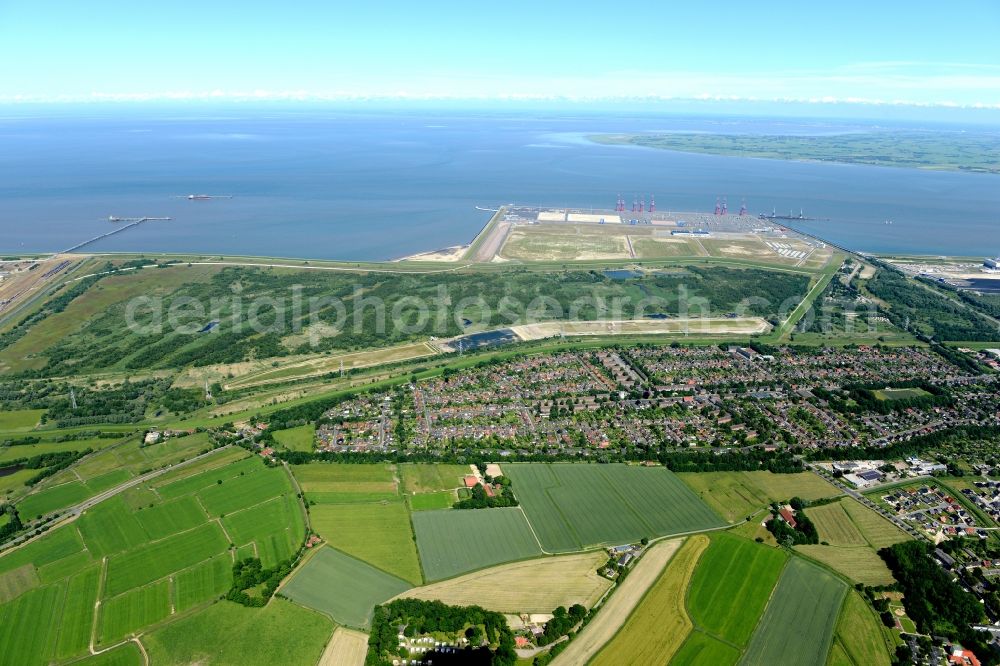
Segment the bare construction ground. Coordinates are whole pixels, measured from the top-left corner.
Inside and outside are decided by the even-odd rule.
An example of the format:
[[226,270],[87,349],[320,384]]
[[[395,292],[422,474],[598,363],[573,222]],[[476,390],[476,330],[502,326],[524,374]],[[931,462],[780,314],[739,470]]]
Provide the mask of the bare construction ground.
[[342,627],[338,627],[335,631],[317,666],[364,666],[368,643],[368,634]]
[[[506,235],[506,240],[498,250],[497,258],[506,261],[538,262],[631,259],[679,259],[709,257],[793,268],[819,269],[829,261],[834,250],[821,243],[776,231],[732,230],[711,231],[707,234],[693,234],[684,229],[666,228],[661,224],[613,224],[540,222],[536,224],[515,224]],[[488,261],[484,254],[479,260]]]
[[752,334],[763,333],[769,330],[770,326],[764,319],[757,317],[747,318],[710,318],[656,319],[604,321],[550,322],[514,326],[510,328],[521,338],[526,341],[554,337],[561,335],[569,336],[624,335],[690,335]]
[[588,663],[606,643],[614,637],[648,590],[656,581],[667,564],[683,543],[683,538],[659,542],[650,548],[620,586],[601,607],[595,618],[588,624],[566,649],[553,660],[553,666],[571,666]]
[[[319,355],[282,363],[277,368],[264,364],[250,362],[190,369],[176,381],[176,386],[199,386],[206,381],[225,381],[225,389],[243,388],[319,376],[344,369],[369,367],[435,355],[437,351],[427,343],[421,342],[374,350],[333,355]],[[231,373],[235,378],[228,378]]]
[[601,551],[523,561],[494,567],[441,582],[409,590],[400,595],[401,598],[415,598],[427,600],[438,600],[451,605],[479,605],[490,610],[507,613],[547,613],[559,606],[567,607],[579,603],[590,609],[611,586],[611,582],[595,573],[607,560],[607,555]]

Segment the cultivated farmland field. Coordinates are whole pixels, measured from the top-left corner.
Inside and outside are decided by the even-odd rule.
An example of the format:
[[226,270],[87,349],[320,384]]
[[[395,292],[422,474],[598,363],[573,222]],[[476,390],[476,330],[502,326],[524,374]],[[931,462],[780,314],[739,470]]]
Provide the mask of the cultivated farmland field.
[[143,627],[166,618],[170,613],[169,582],[165,579],[151,585],[131,590],[123,594],[103,601],[100,610],[100,619],[99,642],[103,644],[109,644]]
[[73,481],[41,490],[26,496],[17,504],[18,512],[24,517],[33,519],[37,516],[44,515],[50,512],[66,508],[82,501],[90,497],[94,494],[82,483],[78,481]]
[[319,666],[360,666],[364,664],[368,646],[368,634],[348,629],[344,627],[338,627],[319,662]]
[[850,498],[845,498],[837,502],[806,509],[806,513],[816,525],[820,539],[830,545],[815,545],[797,546],[796,550],[838,571],[858,583],[869,585],[887,585],[894,582],[889,569],[877,553],[878,549],[909,539],[904,532],[869,508]]
[[681,473],[677,475],[695,491],[699,497],[730,522],[735,522],[775,501],[786,500],[796,496],[808,500],[815,500],[840,494],[839,490],[815,474],[804,472],[796,474],[775,474],[765,471],[748,472],[727,472]]
[[[616,635],[650,588],[656,583],[667,564],[676,554],[685,541],[679,539],[657,542],[650,547],[617,589],[601,607],[597,614],[563,652],[552,661],[553,666],[572,666],[589,663],[592,657]],[[702,537],[691,537],[698,540]]]
[[504,464],[504,470],[514,483],[514,490],[534,530],[547,552],[568,552],[595,545],[633,542],[645,537],[663,536],[718,527],[724,524],[715,513],[672,473],[661,467],[643,467],[620,464],[596,465],[532,463]]
[[300,485],[307,501],[322,504],[361,503],[396,499],[399,495],[395,466],[387,465],[313,463],[305,465],[297,465],[292,467],[293,474]]
[[501,508],[495,509],[423,511],[411,514],[425,577],[429,581],[440,580],[497,564],[542,555],[541,551],[520,508]]
[[622,628],[591,662],[592,666],[616,666],[620,664],[635,664],[668,663],[684,642],[694,627],[685,609],[685,595],[700,558],[709,545],[709,538],[703,535],[696,535],[689,538],[668,564],[657,581],[634,610]]
[[231,603],[217,603],[201,611],[180,619],[144,635],[143,642],[150,656],[150,662],[159,666],[188,666],[195,664],[218,666],[273,666],[277,664],[316,664],[334,628],[333,622],[323,615],[278,598],[262,609],[250,608]]
[[711,544],[700,560],[687,595],[687,606],[689,614],[696,627],[715,638],[742,647],[748,642],[786,563],[787,557],[784,551],[766,546],[724,533],[713,535]]
[[232,575],[233,559],[227,552],[181,572],[174,577],[174,594],[177,611],[182,611],[201,603],[220,597],[232,586]]
[[410,522],[409,512],[401,500],[386,503],[319,505],[311,507],[310,514],[313,530],[335,547],[384,571],[415,584],[420,584],[422,580],[419,561]]
[[198,498],[209,513],[214,516],[218,516],[249,508],[266,501],[280,494],[293,492],[291,482],[286,471],[281,468],[262,468],[208,487],[198,492]]
[[0,430],[29,430],[37,426],[42,414],[46,411],[43,409],[36,409],[34,410],[12,410],[0,413]]
[[845,599],[836,627],[832,655],[839,652],[842,656],[841,662],[853,666],[887,666],[891,663],[890,654],[891,647],[887,642],[881,623],[873,610],[857,592],[851,591]]
[[339,624],[359,628],[367,628],[375,605],[382,603],[408,589],[410,585],[405,581],[390,575],[346,554],[329,547],[321,547],[281,590],[283,595],[303,605],[327,614]]
[[281,446],[289,450],[309,452],[315,449],[315,427],[311,424],[307,424],[300,426],[284,430],[275,431],[273,434],[275,441]]
[[98,596],[100,576],[100,568],[94,566],[72,577],[67,584],[67,594],[65,599],[56,653],[60,659],[80,654],[86,650],[90,639],[96,600]]
[[740,663],[749,666],[793,663],[805,666],[824,666],[832,641],[833,633],[843,600],[848,590],[847,585],[826,571],[799,558],[792,558],[785,568],[764,614]]
[[471,473],[470,467],[466,465],[430,464],[415,463],[401,465],[400,469],[404,491],[409,494],[423,493],[450,490],[463,486],[463,476]]
[[46,663],[52,658],[58,633],[65,585],[57,584],[33,589],[11,602],[0,607],[0,646],[4,646],[0,653],[0,666],[20,666]]
[[894,582],[892,575],[885,563],[876,552],[867,546],[844,546],[803,545],[795,546],[795,550],[830,567],[856,582],[874,586],[889,585]]
[[535,559],[502,565],[407,591],[401,597],[440,601],[452,605],[478,605],[491,610],[507,613],[547,613],[559,606],[567,607],[579,603],[590,609],[611,586],[611,582],[596,573],[599,567],[607,561],[607,555],[602,551]]
[[408,496],[407,500],[412,511],[438,510],[450,508],[456,502],[456,495],[454,491],[438,491],[440,492],[426,493]]
[[904,541],[909,538],[904,532],[869,508],[850,498],[846,498],[836,503],[806,509],[806,513],[815,523],[821,540],[835,546],[869,546],[875,550]]
[[226,551],[230,544],[217,523],[209,523],[190,531],[181,533],[127,552],[109,557],[107,565],[106,595],[113,596],[122,593],[132,588],[149,583],[176,571],[192,566]]
[[670,663],[680,666],[731,666],[737,663],[740,657],[739,650],[695,629],[674,656]]
[[86,511],[77,522],[76,527],[80,532],[87,548],[93,556],[98,558],[114,554],[143,545],[149,538],[134,513],[126,506],[121,498],[116,496]]

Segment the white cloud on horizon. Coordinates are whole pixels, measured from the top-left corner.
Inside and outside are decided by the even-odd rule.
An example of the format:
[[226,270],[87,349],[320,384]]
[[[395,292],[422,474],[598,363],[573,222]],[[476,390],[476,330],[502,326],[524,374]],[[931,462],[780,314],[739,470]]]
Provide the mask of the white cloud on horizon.
[[943,108],[1000,109],[1000,66],[968,63],[887,61],[854,63],[820,71],[800,69],[748,74],[723,74],[677,71],[673,72],[619,71],[590,76],[554,77],[544,79],[501,75],[435,75],[409,76],[399,81],[343,80],[319,81],[307,88],[224,88],[130,91],[97,90],[87,93],[58,95],[0,94],[0,103],[59,103],[177,101],[352,101],[377,100],[426,101],[488,101],[645,102],[700,100],[743,102],[783,102]]

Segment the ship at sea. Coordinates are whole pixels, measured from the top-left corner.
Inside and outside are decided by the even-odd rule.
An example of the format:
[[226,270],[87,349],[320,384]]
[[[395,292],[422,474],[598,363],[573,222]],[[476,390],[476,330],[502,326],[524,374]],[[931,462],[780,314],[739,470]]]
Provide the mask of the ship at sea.
[[829,218],[817,218],[805,216],[802,208],[797,216],[791,210],[788,215],[778,215],[774,209],[770,214],[765,213],[761,213],[758,215],[758,219],[767,220],[780,220],[803,221],[817,221],[824,220],[828,222]]

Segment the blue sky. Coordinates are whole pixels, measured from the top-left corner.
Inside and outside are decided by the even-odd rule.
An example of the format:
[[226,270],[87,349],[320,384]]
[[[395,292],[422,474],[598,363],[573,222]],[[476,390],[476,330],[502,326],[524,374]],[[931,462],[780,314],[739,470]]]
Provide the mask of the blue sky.
[[378,97],[420,98],[611,99],[638,97],[825,101],[1000,107],[1000,51],[994,39],[1000,31],[1000,2],[881,1],[668,3],[623,1],[597,4],[557,1],[453,2],[276,2],[211,0],[156,2],[109,0],[0,0],[0,100],[271,99]]

